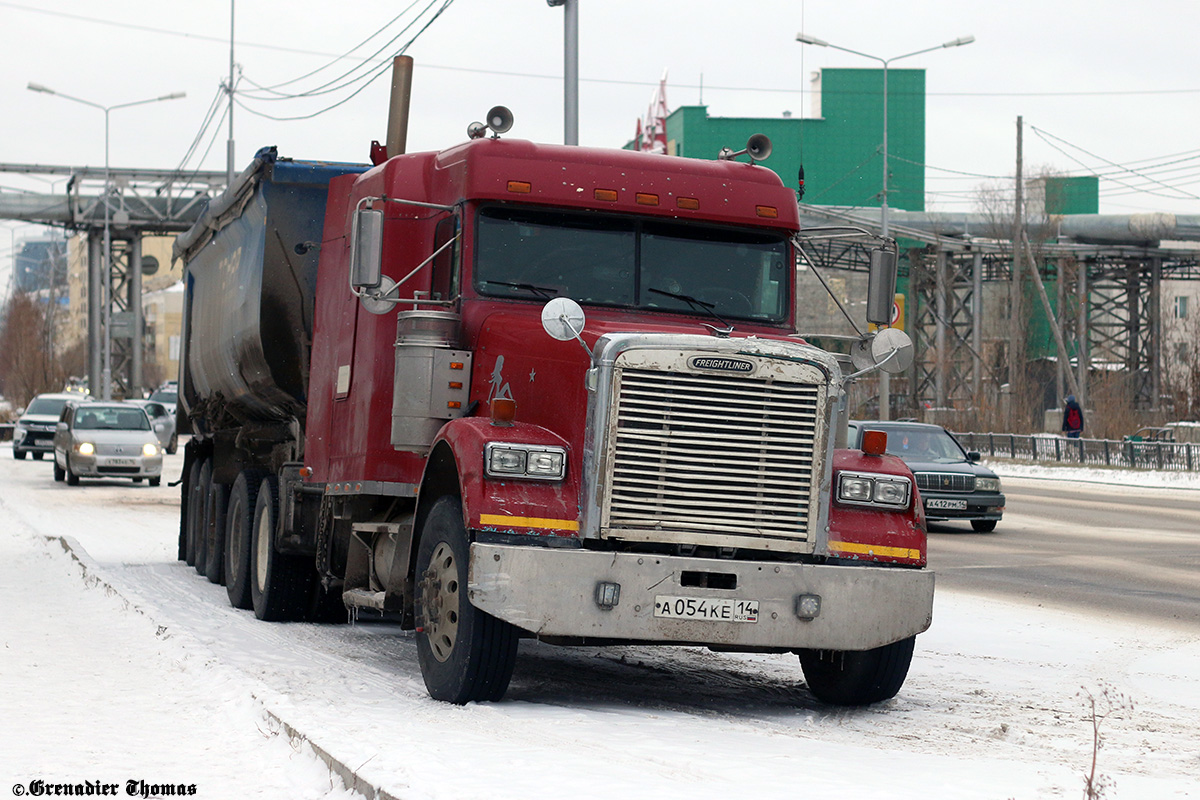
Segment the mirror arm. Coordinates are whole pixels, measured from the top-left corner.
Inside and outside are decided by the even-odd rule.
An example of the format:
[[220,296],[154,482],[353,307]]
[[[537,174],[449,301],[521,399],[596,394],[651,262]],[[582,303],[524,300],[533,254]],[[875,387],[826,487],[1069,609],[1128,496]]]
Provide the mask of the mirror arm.
[[402,302],[406,299],[398,298],[389,298],[388,295],[397,290],[403,284],[428,264],[449,246],[457,241],[461,235],[461,230],[443,244],[399,281],[387,290],[377,295],[363,290],[355,290],[355,294],[360,298],[365,297],[378,301],[389,301],[395,303]]
[[816,267],[815,260],[811,258],[805,250],[798,236],[792,238],[793,245],[794,244],[825,289],[827,293],[837,306],[860,339],[865,335],[859,328],[841,302],[832,291],[827,283]]
[[897,356],[900,352],[900,348],[892,348],[888,355],[875,364],[843,377],[842,382],[842,388],[845,389],[846,384],[855,379],[870,372],[881,369],[883,365]]

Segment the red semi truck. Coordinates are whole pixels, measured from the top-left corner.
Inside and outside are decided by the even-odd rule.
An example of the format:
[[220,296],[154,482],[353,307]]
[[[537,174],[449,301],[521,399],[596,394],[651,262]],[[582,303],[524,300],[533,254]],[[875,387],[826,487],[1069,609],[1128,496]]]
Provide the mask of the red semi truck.
[[[447,150],[397,155],[374,166],[288,161],[265,149],[175,248],[186,263],[185,328],[179,399],[181,430],[193,433],[186,449],[179,556],[227,588],[230,601],[266,620],[346,618],[346,608],[378,610],[414,630],[423,678],[432,697],[456,703],[499,699],[507,688],[523,636],[563,645],[646,644],[707,646],[722,651],[796,653],[811,691],[827,703],[864,704],[894,697],[907,675],[915,637],[932,621],[933,575],[926,568],[925,523],[910,471],[874,440],[860,451],[844,448],[846,386],[851,369],[887,368],[902,347],[885,337],[855,343],[855,363],[805,343],[796,333],[796,265],[803,238],[795,196],[770,169],[728,158],[712,161],[507,139],[476,123],[471,140]],[[891,301],[895,278],[893,245],[878,247],[871,300]],[[498,108],[490,127],[508,127]]]

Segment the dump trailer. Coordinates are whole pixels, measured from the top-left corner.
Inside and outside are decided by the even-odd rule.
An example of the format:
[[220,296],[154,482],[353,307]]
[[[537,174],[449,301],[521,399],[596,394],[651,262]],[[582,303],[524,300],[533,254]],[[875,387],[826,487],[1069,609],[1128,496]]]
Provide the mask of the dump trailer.
[[[903,363],[906,344],[895,330],[863,335],[843,357],[807,344],[795,327],[797,264],[805,245],[794,192],[759,163],[770,145],[760,138],[714,162],[608,149],[539,144],[505,137],[512,117],[500,107],[469,128],[469,140],[442,151],[381,155],[373,166],[291,161],[265,149],[175,248],[186,264],[185,330],[179,393],[180,427],[187,432],[179,555],[226,589],[230,602],[264,620],[339,619],[370,610],[414,630],[421,671],[431,697],[456,703],[502,698],[514,669],[522,637],[563,645],[691,645],[725,651],[796,653],[809,688],[826,702],[863,705],[895,696],[907,674],[916,636],[930,625],[934,580],[926,565],[925,521],[911,472],[874,436],[860,449],[845,448],[845,391],[857,375]],[[824,233],[859,237],[873,247],[871,308],[893,297],[895,246],[857,231]]]

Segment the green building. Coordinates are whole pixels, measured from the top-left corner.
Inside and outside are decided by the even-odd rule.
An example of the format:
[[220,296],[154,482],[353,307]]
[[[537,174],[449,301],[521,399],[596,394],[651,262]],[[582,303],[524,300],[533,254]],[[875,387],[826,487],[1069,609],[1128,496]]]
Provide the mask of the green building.
[[[682,106],[666,117],[667,154],[694,158],[715,159],[723,147],[741,151],[750,135],[761,132],[771,139],[774,151],[764,165],[779,173],[785,184],[797,189],[799,168],[805,169],[805,203],[858,207],[879,206],[882,185],[883,99],[883,71],[876,69],[824,69],[813,80],[814,115],[807,118],[709,118],[706,106]],[[925,73],[918,69],[888,69],[888,98],[889,203],[890,207],[923,212],[925,188]],[[634,149],[638,143],[630,141],[625,148]]]

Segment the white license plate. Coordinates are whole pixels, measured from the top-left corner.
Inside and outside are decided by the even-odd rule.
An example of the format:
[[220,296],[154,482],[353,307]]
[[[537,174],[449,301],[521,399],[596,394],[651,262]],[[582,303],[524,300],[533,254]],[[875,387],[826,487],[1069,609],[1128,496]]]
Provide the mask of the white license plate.
[[134,459],[126,458],[111,458],[106,461],[108,466],[121,466],[128,467],[137,465],[137,463]]
[[968,502],[964,499],[947,499],[933,498],[926,501],[926,508],[931,509],[956,510],[966,510]]
[[656,596],[654,617],[723,622],[757,623],[760,603],[756,600],[684,597],[673,596]]

